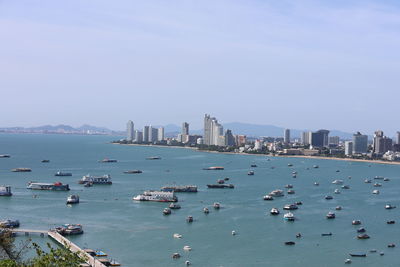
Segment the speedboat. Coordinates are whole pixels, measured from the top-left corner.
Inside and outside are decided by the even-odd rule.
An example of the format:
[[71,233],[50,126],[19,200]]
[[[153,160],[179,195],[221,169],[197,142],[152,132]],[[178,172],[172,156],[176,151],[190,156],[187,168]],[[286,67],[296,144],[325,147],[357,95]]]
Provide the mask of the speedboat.
[[174,232],[173,237],[178,239],[182,238],[182,235],[177,233],[175,233]]
[[19,220],[15,220],[7,219],[8,220],[0,221],[0,227],[5,228],[16,228],[20,226]]
[[395,246],[395,244],[393,243],[391,243],[386,246],[389,248],[394,248]]
[[273,197],[269,195],[266,195],[262,198],[265,200],[270,201],[274,199]]
[[315,187],[316,186],[319,186],[319,183],[318,182],[314,182]]
[[295,217],[293,213],[289,212],[285,214],[284,215],[284,219],[288,221],[294,221],[295,219]]
[[220,203],[216,202],[213,204],[214,209],[220,209]]
[[181,207],[179,204],[171,203],[169,206],[170,209],[180,209]]
[[169,208],[164,208],[163,213],[165,215],[170,215],[171,213],[171,209]]
[[368,239],[371,237],[369,235],[364,233],[364,234],[357,235],[357,238],[360,239]]
[[271,215],[276,215],[280,214],[279,210],[276,208],[272,208],[270,212]]
[[250,171],[246,174],[250,176],[254,175],[254,171]]
[[192,216],[188,216],[186,219],[186,220],[188,223],[192,223],[193,221],[193,217]]
[[173,259],[177,259],[181,257],[182,256],[178,253],[173,253],[172,256]]
[[381,192],[378,190],[374,190],[373,189],[372,194],[379,194]]
[[390,179],[388,178],[384,178],[383,181],[390,181]]
[[313,168],[319,168],[319,166],[317,165],[313,165]]
[[373,182],[369,179],[366,179],[365,178],[364,183],[370,183]]
[[290,163],[286,165],[288,165],[288,167],[292,167],[294,165]]
[[279,197],[284,196],[284,194],[282,190],[278,189],[276,189],[269,193],[270,196],[275,197]]
[[295,191],[291,189],[290,188],[287,192],[287,194],[295,194]]
[[343,184],[343,180],[336,180],[332,181],[332,184],[341,185]]
[[331,212],[329,212],[326,216],[327,219],[334,219],[335,217],[335,213]]
[[293,185],[292,184],[289,184],[285,185],[285,188],[289,188],[287,189],[293,188]]
[[206,214],[210,213],[209,212],[209,210],[206,206],[204,209],[203,207],[203,212]]
[[69,204],[75,204],[79,203],[80,199],[79,201],[79,196],[77,195],[70,195],[67,199],[66,203]]
[[335,189],[334,192],[336,194],[340,194],[341,193],[339,189]]
[[374,183],[374,185],[372,186],[377,187],[381,187],[383,185],[379,183]]
[[352,223],[352,225],[360,225],[361,223],[361,221],[359,220],[353,220]]
[[342,210],[342,207],[340,206],[338,206],[334,209],[337,210]]
[[362,233],[366,232],[365,228],[362,227],[358,229],[357,230],[358,233]]
[[333,199],[333,197],[329,195],[325,196],[326,201],[327,200],[329,200]]
[[294,210],[298,209],[298,206],[295,204],[288,204],[284,206],[283,209],[288,210]]
[[381,176],[375,176],[374,179],[377,180],[382,180],[385,178]]
[[351,264],[352,263],[351,259],[346,259],[345,262],[345,264]]
[[285,245],[295,245],[295,242],[293,241],[287,241],[286,240]]
[[189,246],[187,245],[183,247],[183,250],[186,251],[190,251],[193,249]]
[[341,186],[342,189],[350,189],[350,186],[346,185]]
[[391,204],[387,204],[386,206],[385,204],[385,209],[392,209],[396,208],[396,206],[392,206]]

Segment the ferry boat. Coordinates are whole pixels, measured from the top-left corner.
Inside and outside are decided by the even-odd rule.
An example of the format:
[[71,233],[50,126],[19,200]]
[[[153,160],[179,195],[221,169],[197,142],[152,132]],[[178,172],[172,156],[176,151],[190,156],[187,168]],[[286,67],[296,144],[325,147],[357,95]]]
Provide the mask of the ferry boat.
[[16,168],[12,169],[12,172],[31,172],[31,169],[29,168]]
[[11,187],[12,186],[6,186],[2,185],[4,186],[0,186],[0,196],[12,196]]
[[159,156],[154,156],[150,157],[147,157],[146,160],[159,160],[162,158]]
[[207,187],[210,188],[228,188],[233,189],[234,187],[234,185],[232,184],[207,184]]
[[20,226],[20,224],[18,220],[14,220],[6,219],[8,220],[0,221],[0,227],[5,228],[16,228]]
[[125,174],[138,174],[143,172],[140,170],[127,170],[129,171],[124,171]]
[[211,166],[213,167],[203,168],[203,170],[224,170],[224,167],[220,166]]
[[104,158],[103,160],[99,160],[99,162],[104,163],[114,163],[118,161],[115,159]]
[[79,196],[77,195],[70,195],[67,199],[66,203],[69,204],[75,204],[79,203],[80,199],[79,201]]
[[271,191],[268,195],[272,196],[273,197],[280,197],[284,196],[284,194],[282,190],[278,189]]
[[74,235],[83,234],[83,230],[82,225],[78,224],[63,224],[65,225],[55,228],[55,229],[59,234],[64,235]]
[[27,189],[36,190],[41,190],[60,191],[66,191],[70,190],[69,185],[67,184],[62,184],[61,182],[49,183],[45,183],[29,182],[27,188]]
[[72,173],[58,171],[55,173],[55,176],[72,176]]
[[174,194],[174,192],[170,192],[156,191],[148,190],[150,191],[144,191],[144,193],[133,197],[133,200],[138,201],[144,201],[163,202],[176,202],[179,200],[178,199]]
[[96,184],[112,184],[111,177],[110,175],[96,176],[92,176],[88,174],[88,175],[83,176],[81,180],[79,180],[79,184],[85,184],[89,183]]
[[161,191],[166,192],[186,192],[190,193],[193,192],[198,192],[197,186],[191,185],[184,185],[182,186],[165,186],[161,188]]

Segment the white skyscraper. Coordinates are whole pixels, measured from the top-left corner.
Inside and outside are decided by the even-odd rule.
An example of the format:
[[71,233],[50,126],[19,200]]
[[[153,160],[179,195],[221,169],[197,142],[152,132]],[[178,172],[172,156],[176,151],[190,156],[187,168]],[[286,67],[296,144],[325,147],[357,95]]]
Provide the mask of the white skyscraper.
[[158,127],[158,141],[163,141],[164,139],[164,127],[160,127],[159,129]]
[[133,141],[134,137],[134,124],[130,119],[127,123],[127,141]]
[[205,145],[217,145],[222,143],[220,136],[224,136],[223,129],[223,125],[219,124],[217,119],[213,117],[213,118],[206,114],[204,120],[204,132],[203,141]]
[[135,141],[137,143],[142,143],[143,141],[143,136],[142,132],[141,132],[137,130],[135,130],[134,142]]
[[153,127],[150,124],[149,129],[149,142],[153,142],[152,143],[157,141],[158,137],[158,129]]
[[353,151],[353,142],[351,141],[345,141],[345,155],[347,156],[352,155]]
[[290,142],[290,129],[285,129],[284,132],[284,142],[285,144],[289,144]]

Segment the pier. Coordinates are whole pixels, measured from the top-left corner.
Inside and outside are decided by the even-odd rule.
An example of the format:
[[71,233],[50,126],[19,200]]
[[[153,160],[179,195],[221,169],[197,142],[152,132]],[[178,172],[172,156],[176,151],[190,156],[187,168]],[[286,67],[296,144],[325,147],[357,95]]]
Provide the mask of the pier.
[[53,239],[54,240],[59,244],[70,250],[71,252],[78,253],[81,258],[85,258],[84,259],[88,265],[89,264],[92,267],[105,267],[107,266],[100,261],[87,253],[85,251],[75,244],[57,232],[53,230],[45,231],[41,230],[25,229],[12,229],[11,231],[14,233],[24,233],[25,235],[34,234],[39,234],[42,236],[46,235]]

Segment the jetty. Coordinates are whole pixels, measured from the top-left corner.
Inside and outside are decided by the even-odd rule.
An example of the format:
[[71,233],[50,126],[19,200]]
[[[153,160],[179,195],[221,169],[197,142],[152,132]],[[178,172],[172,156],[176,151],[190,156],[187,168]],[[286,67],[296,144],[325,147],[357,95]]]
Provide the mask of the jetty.
[[44,230],[22,229],[12,229],[10,230],[14,233],[24,233],[25,235],[36,234],[40,234],[43,238],[46,234],[48,236],[59,244],[70,250],[70,251],[74,253],[78,253],[80,257],[84,259],[88,265],[89,266],[94,267],[104,267],[108,266],[102,263],[102,262],[90,255],[78,246],[54,230],[50,230],[46,231]]

